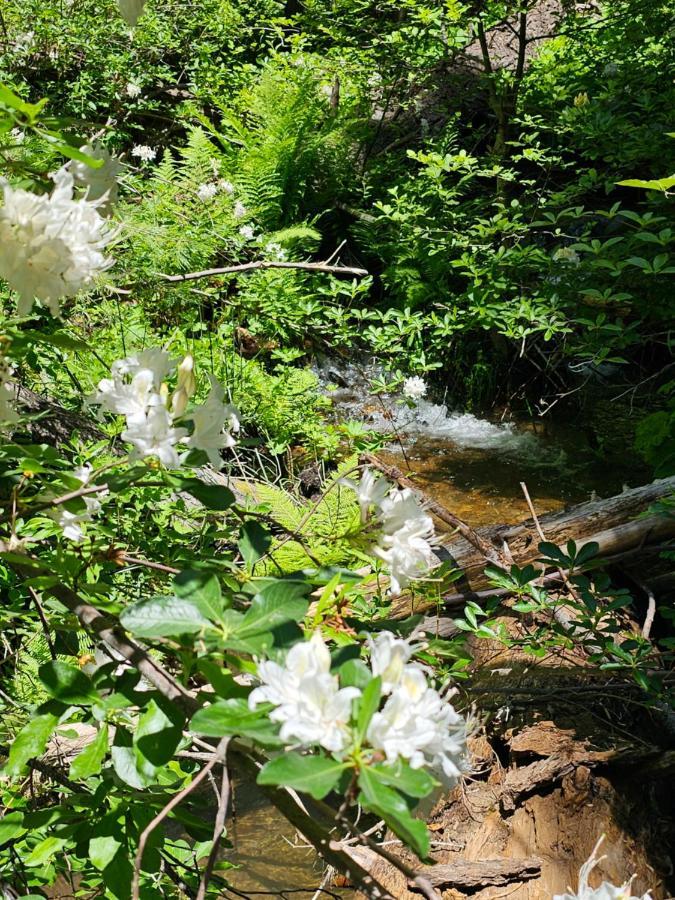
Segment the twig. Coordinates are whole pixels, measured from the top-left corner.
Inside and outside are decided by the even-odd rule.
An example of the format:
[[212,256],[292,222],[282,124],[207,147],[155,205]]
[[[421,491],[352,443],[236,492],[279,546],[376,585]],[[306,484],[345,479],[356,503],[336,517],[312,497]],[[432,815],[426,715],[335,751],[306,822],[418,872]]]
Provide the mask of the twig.
[[385,475],[397,482],[400,486],[409,488],[421,495],[425,506],[439,519],[454,528],[488,560],[493,563],[499,565],[504,564],[498,551],[494,548],[469,525],[436,501],[430,498],[401,471],[397,467],[384,464],[372,453],[363,453],[360,458],[363,462],[373,466]]
[[71,500],[86,496],[91,494],[100,493],[108,490],[108,484],[103,484],[86,486],[47,501],[43,501],[32,507],[33,511],[63,504]]
[[441,900],[440,896],[428,879],[410,867],[406,863],[379,844],[365,833],[360,831],[345,817],[341,816],[341,822],[353,832],[359,843],[370,848],[408,878],[408,880],[415,884],[423,895],[429,900]]
[[171,566],[132,556],[123,552],[114,553],[114,559],[131,565],[137,565],[163,572],[170,574],[179,574],[181,570]]
[[[208,884],[216,861],[225,824],[230,791],[229,775],[225,759],[224,761],[221,782],[221,787],[218,807],[214,827],[212,847],[199,885],[196,900],[204,900]],[[225,743],[222,753],[223,758],[225,757],[229,738],[224,738]]]
[[141,834],[135,859],[132,883],[132,900],[139,900],[140,890],[140,875],[143,856],[148,839],[154,830],[169,814],[179,804],[206,778],[211,770],[218,762],[222,762],[224,753],[230,740],[229,735],[220,741],[211,759],[183,790],[173,796],[160,812],[154,817]]
[[[538,534],[542,542],[546,542],[546,538],[536,513],[527,487],[525,483],[521,481],[520,485],[534,522]],[[566,572],[561,567],[557,567],[557,571],[570,594],[578,602],[579,598],[577,591],[571,583]],[[554,609],[554,616],[556,611]],[[568,624],[566,622],[562,624]]]
[[360,268],[332,265],[325,262],[312,263],[286,262],[267,260],[260,260],[234,266],[218,268],[189,273],[170,275],[158,272],[158,276],[169,282],[177,283],[220,275],[234,274],[258,270],[271,269],[289,269],[332,274],[337,275],[349,275],[357,277],[364,277],[369,275],[368,271]]
[[57,659],[57,653],[49,630],[49,626],[39,598],[33,587],[29,585],[28,590],[34,602],[41,624],[44,636],[48,646],[52,660]]

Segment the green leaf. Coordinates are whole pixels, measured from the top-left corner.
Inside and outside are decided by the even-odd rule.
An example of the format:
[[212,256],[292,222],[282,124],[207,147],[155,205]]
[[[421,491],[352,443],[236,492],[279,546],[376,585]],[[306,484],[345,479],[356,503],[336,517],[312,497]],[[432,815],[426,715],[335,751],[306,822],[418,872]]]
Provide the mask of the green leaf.
[[90,680],[80,669],[61,660],[52,660],[41,666],[38,672],[40,680],[51,696],[64,703],[78,705],[88,705],[97,700],[99,696],[94,689]]
[[255,521],[247,521],[241,527],[238,545],[241,554],[249,569],[252,569],[254,563],[262,557],[268,550],[272,543],[272,538],[268,530]]
[[197,633],[206,628],[212,627],[197,605],[184,598],[172,596],[156,596],[127,607],[120,616],[120,621],[124,628],[140,637],[153,638]]
[[371,680],[364,690],[359,702],[357,722],[357,735],[360,740],[363,740],[373,715],[377,710],[380,702],[382,681],[381,677],[377,676]]
[[28,831],[24,824],[24,814],[20,811],[10,811],[0,818],[0,846],[11,840],[15,840],[21,837]]
[[216,621],[220,620],[224,607],[220,583],[216,575],[207,571],[193,570],[185,570],[174,577],[174,588],[175,594],[178,598],[187,600],[196,606],[206,618]]
[[427,827],[423,821],[413,818],[404,799],[393,789],[381,783],[373,773],[371,768],[365,768],[360,771],[358,782],[361,792],[358,800],[364,808],[383,819],[391,830],[423,859],[428,856],[430,843]]
[[69,770],[70,779],[82,779],[87,778],[100,772],[102,764],[107,752],[109,740],[107,726],[103,723],[93,741],[87,746],[72,760]]
[[122,846],[122,842],[118,840],[112,835],[104,835],[91,838],[89,842],[89,858],[93,865],[102,872],[115,856],[119,848]]
[[339,673],[340,683],[342,687],[354,686],[362,690],[369,684],[372,678],[372,673],[368,666],[361,660],[356,658],[346,660],[339,668]]
[[206,484],[198,479],[181,479],[180,489],[190,494],[207,508],[212,510],[223,511],[228,509],[235,503],[235,496],[229,488],[221,485],[212,485]]
[[255,596],[237,631],[237,637],[245,637],[264,632],[268,632],[278,626],[290,621],[299,623],[305,616],[309,606],[306,596],[310,588],[308,584],[282,580],[281,579],[267,586],[263,591]]
[[51,714],[45,714],[32,719],[19,733],[12,744],[7,762],[2,772],[7,775],[17,775],[21,773],[28,761],[39,756],[43,753],[48,741],[56,726],[58,718]]
[[427,796],[439,784],[424,768],[414,769],[407,763],[399,759],[394,765],[386,765],[380,764],[369,767],[368,771],[382,783],[398,790],[411,797],[420,798]]
[[146,710],[139,719],[134,735],[134,745],[139,753],[154,766],[158,767],[167,763],[172,759],[182,735],[182,722],[176,718],[172,720],[159,706],[155,701],[151,700]]
[[239,735],[249,737],[269,746],[282,746],[278,736],[278,727],[270,721],[269,716],[264,710],[250,710],[246,701],[240,697],[228,700],[220,700],[196,712],[190,723],[190,729],[199,734],[214,737],[222,737],[228,735]]
[[258,774],[257,782],[262,785],[283,785],[308,794],[318,800],[322,799],[336,787],[344,771],[349,768],[350,764],[322,756],[306,756],[294,751],[287,751],[284,755],[276,758],[267,763]]
[[44,866],[54,855],[60,851],[67,841],[66,838],[61,838],[54,836],[48,836],[36,845],[28,856],[23,860],[23,864],[28,867]]

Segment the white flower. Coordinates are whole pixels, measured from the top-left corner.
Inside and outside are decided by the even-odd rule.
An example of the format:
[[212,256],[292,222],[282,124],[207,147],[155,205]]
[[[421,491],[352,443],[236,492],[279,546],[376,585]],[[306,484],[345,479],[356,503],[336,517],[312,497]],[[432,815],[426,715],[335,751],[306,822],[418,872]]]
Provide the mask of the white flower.
[[373,639],[370,635],[367,640],[371,657],[371,669],[374,677],[380,676],[382,680],[382,693],[386,695],[400,684],[407,663],[414,651],[414,646],[407,641],[396,637],[390,632],[384,630]]
[[134,99],[140,96],[142,92],[141,86],[137,83],[132,81],[127,83],[125,87],[125,94],[130,98]]
[[144,8],[146,0],[118,0],[118,7],[121,15],[126,22],[131,26],[135,26]]
[[272,721],[281,723],[280,738],[288,742],[294,740],[303,746],[319,745],[332,752],[339,752],[346,747],[350,739],[349,724],[352,700],[361,694],[355,687],[339,689],[338,677],[330,674],[330,654],[318,630],[310,640],[296,644],[289,652],[283,666],[269,661],[258,663],[258,675],[263,685],[255,689],[249,696],[249,708],[254,709],[259,703],[268,702],[277,707],[269,714]]
[[199,200],[205,202],[213,198],[217,194],[219,189],[217,184],[213,183],[202,183],[197,189],[196,193]]
[[577,252],[568,247],[559,248],[554,254],[552,258],[556,261],[560,261],[568,263],[572,265],[578,266],[580,262],[580,258]]
[[648,892],[639,897],[632,895],[631,886],[633,879],[619,887],[615,886],[608,882],[604,882],[597,888],[591,888],[588,884],[588,878],[595,867],[601,862],[604,857],[597,858],[597,852],[604,839],[604,835],[602,835],[594,848],[590,858],[582,866],[579,873],[578,893],[569,892],[562,895],[555,895],[552,900],[653,900]]
[[415,493],[409,487],[402,490],[391,490],[387,498],[380,503],[380,514],[383,530],[387,535],[392,535],[401,529],[413,526],[416,532],[430,536],[433,534],[433,520],[426,513],[420,504]]
[[466,722],[449,703],[443,700],[437,691],[428,685],[425,674],[417,665],[401,666],[399,678],[382,710],[373,715],[367,733],[368,739],[373,748],[381,750],[390,764],[401,758],[407,760],[413,769],[428,765],[443,779],[447,787],[452,786],[467,767],[466,739],[467,733]]
[[144,417],[128,420],[128,428],[121,434],[122,439],[132,444],[133,449],[130,459],[137,459],[149,457],[156,457],[166,466],[175,468],[181,464],[175,445],[183,439],[187,433],[185,429],[172,427],[172,417],[167,408],[158,404],[150,407]]
[[247,213],[247,209],[241,201],[237,201],[234,206],[233,214],[235,219],[239,219],[244,217]]
[[90,479],[91,475],[93,471],[93,467],[90,463],[86,463],[81,466],[76,468],[73,473],[76,478],[80,481],[83,486],[87,485]]
[[117,199],[118,191],[117,177],[122,168],[121,163],[106,150],[98,145],[85,145],[79,149],[94,159],[103,162],[100,168],[94,168],[82,162],[74,161],[70,164],[75,186],[86,188],[85,198],[90,201],[100,201],[97,205],[98,209],[108,212]]
[[89,404],[99,405],[102,411],[106,411],[125,416],[128,422],[142,421],[151,405],[157,405],[161,404],[161,399],[155,388],[154,378],[151,370],[145,369],[140,371],[132,378],[131,382],[126,382],[121,375],[116,377],[103,379],[99,382],[96,394],[90,399]]
[[287,258],[287,253],[278,242],[271,242],[266,245],[265,249],[266,253],[270,255],[275,259],[279,261],[285,261]]
[[84,539],[85,535],[82,525],[92,520],[92,516],[99,512],[101,508],[101,501],[95,497],[84,497],[85,511],[80,513],[73,513],[61,506],[58,507],[48,513],[49,518],[53,519],[62,530],[63,537],[75,543],[81,543]]
[[177,360],[173,358],[165,351],[159,348],[147,348],[120,360],[115,361],[110,369],[115,379],[127,374],[135,375],[143,371],[150,373],[152,384],[158,389],[169,373],[176,366]]
[[194,394],[196,390],[196,382],[194,374],[194,360],[192,356],[188,354],[179,366],[177,372],[177,382],[176,389],[173,395],[171,407],[173,415],[177,417],[182,416],[186,409],[188,401]]
[[30,313],[35,297],[47,306],[54,316],[59,314],[59,299],[76,294],[113,263],[103,252],[114,234],[97,210],[97,203],[83,199],[73,200],[74,179],[64,166],[51,176],[56,185],[51,194],[38,195],[22,189],[15,189],[3,183],[4,205],[0,210],[0,274],[19,295],[18,313],[22,316]]
[[253,227],[249,225],[243,225],[239,230],[239,234],[246,240],[251,240],[254,238],[255,234]]
[[326,98],[331,99],[333,91],[333,84],[325,84],[320,87],[320,94]]
[[413,400],[419,400],[427,393],[427,384],[420,376],[413,376],[404,379],[402,391],[404,396]]
[[10,132],[10,136],[14,141],[15,144],[20,145],[24,143],[26,135],[24,131],[19,128],[13,128]]
[[386,479],[375,476],[371,470],[366,467],[358,483],[350,479],[341,479],[340,483],[350,488],[356,492],[361,515],[361,522],[366,523],[371,506],[375,506],[379,515],[380,508],[391,487],[390,483]]
[[156,149],[145,145],[135,145],[131,151],[131,155],[147,162],[155,159],[157,154]]
[[412,522],[390,535],[383,535],[380,544],[374,548],[373,553],[386,564],[389,571],[390,581],[390,591],[395,597],[412,581],[424,576],[438,562],[428,541],[429,532],[418,523]]
[[193,432],[185,443],[189,446],[206,452],[210,462],[216,468],[220,468],[222,464],[219,451],[223,449],[231,448],[237,444],[231,432],[239,432],[240,424],[236,407],[223,403],[224,391],[219,382],[211,375],[211,389],[206,401],[191,412],[189,417],[193,422]]
[[229,180],[225,179],[220,179],[217,184],[220,190],[227,194],[233,194],[234,190],[234,185]]

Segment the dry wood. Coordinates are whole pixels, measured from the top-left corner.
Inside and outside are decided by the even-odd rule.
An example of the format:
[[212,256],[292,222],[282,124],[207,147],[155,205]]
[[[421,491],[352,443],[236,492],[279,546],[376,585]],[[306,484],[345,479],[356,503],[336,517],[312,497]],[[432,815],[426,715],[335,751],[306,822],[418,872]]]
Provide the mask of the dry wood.
[[[521,859],[487,859],[479,862],[455,857],[451,865],[438,865],[417,870],[422,874],[436,887],[449,888],[466,888],[471,889],[505,885],[537,877],[541,871],[541,861],[537,858],[532,857]],[[420,890],[411,884],[411,891]]]
[[361,268],[333,265],[323,262],[312,263],[271,261],[266,259],[233,266],[217,268],[189,273],[170,275],[159,273],[159,277],[168,282],[177,283],[222,275],[244,273],[257,270],[272,269],[288,269],[331,274],[341,276],[365,277],[369,274],[367,270]]

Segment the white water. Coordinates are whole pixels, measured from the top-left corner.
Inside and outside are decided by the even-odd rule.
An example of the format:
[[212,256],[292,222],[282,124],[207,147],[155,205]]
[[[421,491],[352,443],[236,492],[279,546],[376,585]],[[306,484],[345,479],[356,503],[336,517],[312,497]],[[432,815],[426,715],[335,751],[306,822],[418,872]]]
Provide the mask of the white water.
[[530,432],[519,431],[511,423],[495,423],[470,413],[450,411],[445,404],[437,404],[422,398],[412,409],[400,394],[384,394],[374,395],[371,391],[371,383],[382,378],[384,372],[371,362],[361,365],[347,364],[333,360],[326,360],[314,370],[343,418],[356,419],[378,433],[394,434],[408,442],[421,437],[429,439],[450,442],[460,449],[492,451],[497,454],[547,457],[550,464],[550,451],[546,452],[537,437]]

